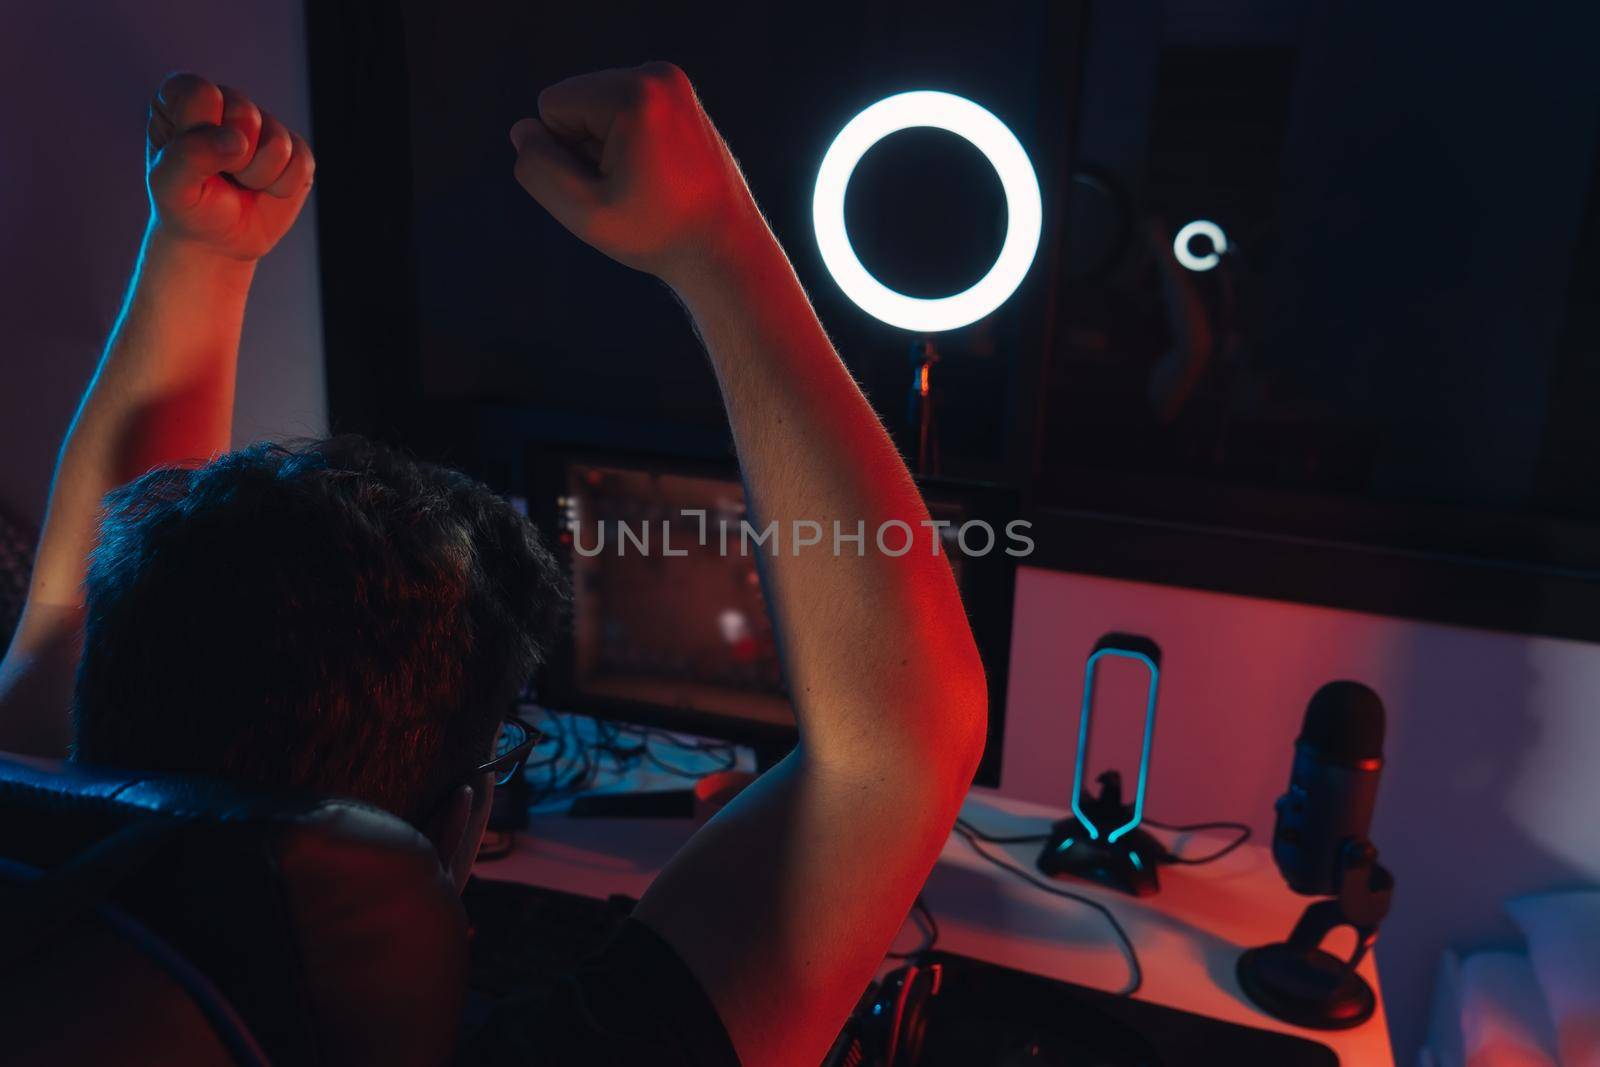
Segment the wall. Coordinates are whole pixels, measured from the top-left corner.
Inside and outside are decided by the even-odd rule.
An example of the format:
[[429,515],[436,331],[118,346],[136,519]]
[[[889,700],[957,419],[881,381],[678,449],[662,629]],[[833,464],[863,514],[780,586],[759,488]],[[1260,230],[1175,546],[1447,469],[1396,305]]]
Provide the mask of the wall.
[[[1068,802],[1084,661],[1098,636],[1116,630],[1145,634],[1163,646],[1164,663],[1147,812],[1165,821],[1242,820],[1263,840],[1271,833],[1274,800],[1287,783],[1291,749],[1309,697],[1325,681],[1349,677],[1374,687],[1388,710],[1387,761],[1373,835],[1398,884],[1394,904],[1378,945],[1380,972],[1400,1063],[1414,1063],[1439,954],[1446,945],[1477,946],[1514,937],[1500,902],[1517,893],[1600,881],[1600,778],[1600,721],[1593,694],[1600,691],[1600,646],[1410,622],[1319,608],[1023,568],[1017,590],[1002,792],[1063,806]],[[1098,699],[1092,765],[1133,767],[1143,704],[1132,673],[1112,679]]]
[[[297,130],[310,128],[301,4],[294,0],[239,6],[194,0],[45,4],[6,0],[0,18],[0,98],[9,101],[6,146],[0,153],[0,332],[0,509],[36,527],[42,514],[57,449],[117,311],[148,214],[142,175],[146,103],[167,71],[187,68],[239,86]],[[259,271],[241,346],[235,440],[319,434],[326,425],[313,205]]]

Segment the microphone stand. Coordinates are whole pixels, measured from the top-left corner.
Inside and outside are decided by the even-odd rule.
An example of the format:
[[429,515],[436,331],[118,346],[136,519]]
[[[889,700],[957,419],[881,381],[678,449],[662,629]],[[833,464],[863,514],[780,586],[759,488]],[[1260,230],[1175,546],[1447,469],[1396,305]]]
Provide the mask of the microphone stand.
[[[1326,1030],[1348,1029],[1367,1021],[1376,1011],[1376,996],[1369,983],[1355,971],[1377,938],[1379,925],[1389,910],[1394,884],[1393,875],[1377,862],[1377,850],[1367,839],[1348,841],[1340,855],[1338,895],[1315,901],[1307,907],[1286,941],[1253,948],[1242,954],[1235,970],[1243,992],[1268,1014],[1298,1026]],[[1341,959],[1320,948],[1325,938],[1335,928],[1348,925],[1356,931],[1356,946],[1348,959]]]

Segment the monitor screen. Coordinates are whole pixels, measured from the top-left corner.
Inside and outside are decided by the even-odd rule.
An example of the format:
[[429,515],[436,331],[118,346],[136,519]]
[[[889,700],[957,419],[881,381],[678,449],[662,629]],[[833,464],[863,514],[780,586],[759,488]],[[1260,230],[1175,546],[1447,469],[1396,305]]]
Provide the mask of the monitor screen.
[[[569,467],[565,494],[557,502],[566,516],[559,536],[571,566],[573,682],[579,694],[792,727],[794,716],[780,663],[776,637],[764,603],[756,556],[719,550],[718,540],[746,517],[742,489],[736,481],[680,474],[664,474],[609,465],[575,463]],[[707,536],[702,538],[696,516],[704,516]]]
[[[767,538],[766,528],[747,512],[742,481],[731,467],[652,457],[556,450],[542,457],[534,504],[569,575],[573,597],[570,624],[539,681],[538,698],[552,708],[696,732],[706,736],[782,746],[793,742],[796,722],[776,632],[763,595],[759,561],[780,543]],[[1003,701],[1012,566],[1001,539],[989,546],[974,534],[963,549],[962,526],[975,519],[995,527],[1005,512],[991,487],[934,483],[922,486],[938,550],[950,562],[991,680],[991,701]],[[991,717],[996,738],[1004,706]]]

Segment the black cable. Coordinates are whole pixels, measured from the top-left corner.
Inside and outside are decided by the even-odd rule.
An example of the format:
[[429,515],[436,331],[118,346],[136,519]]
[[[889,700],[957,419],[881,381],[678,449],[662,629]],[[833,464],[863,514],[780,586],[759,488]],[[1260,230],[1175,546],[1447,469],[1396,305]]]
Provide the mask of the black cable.
[[660,758],[646,746],[644,753],[645,760],[658,769],[672,776],[691,781],[698,781],[712,771],[693,771],[670,763]]
[[554,751],[525,761],[523,765],[523,772],[535,771],[550,766],[558,765],[566,755],[566,739],[561,731],[545,733],[540,742],[530,753],[530,757],[554,741]]
[[[738,749],[730,743],[708,739],[688,738],[655,728],[591,719],[593,737],[586,737],[577,715],[552,711],[525,701],[518,708],[537,710],[552,724],[541,750],[554,746],[524,766],[530,778],[542,771],[542,780],[530,790],[530,805],[539,805],[557,797],[588,791],[607,770],[621,776],[645,762],[670,775],[693,781],[719,771],[735,769],[738,764]],[[657,751],[652,743],[712,758],[716,765],[700,771],[679,765]]]
[[1027,843],[1034,843],[1046,841],[1051,836],[1050,832],[1044,832],[1016,835],[994,835],[982,830],[970,823],[965,823],[969,832],[979,839],[987,843],[1002,844]]
[[928,926],[928,940],[923,951],[930,951],[937,943],[940,936],[939,926],[930,908],[920,893],[914,901],[914,909],[920,911]]
[[[1251,828],[1246,824],[1228,821],[1218,821],[1189,824],[1172,824],[1146,817],[1141,821],[1156,828],[1178,833],[1191,833],[1205,830],[1224,829],[1237,831],[1237,837],[1225,845],[1210,853],[1197,857],[1186,857],[1168,850],[1163,858],[1164,862],[1185,865],[1201,865],[1217,861],[1236,850],[1249,840],[1252,834]],[[967,822],[967,830],[980,840],[992,844],[1011,844],[1044,842],[1051,836],[1049,832],[1014,835],[999,835],[991,834]]]
[[674,748],[716,758],[719,765],[712,772],[731,770],[737,768],[738,754],[736,746],[729,743],[707,739],[683,736],[665,730],[648,730],[645,734],[658,738]]
[[[713,747],[703,747],[684,743],[675,735],[659,730],[643,730],[643,757],[655,766],[669,774],[696,781],[710,774],[734,769],[737,764],[737,754],[731,746]],[[652,737],[676,748],[716,758],[718,765],[704,770],[692,770],[674,764],[661,758],[650,749],[649,743]]]
[[642,739],[633,744],[625,744],[624,739],[639,736],[638,730],[602,720],[595,720],[596,739],[591,746],[602,756],[610,758],[614,773],[620,776],[632,769],[645,755],[645,745]]
[[888,958],[901,960],[914,958],[930,952],[936,945],[939,939],[940,933],[937,921],[920,893],[914,901],[912,907],[913,914],[920,916],[926,926],[925,941],[915,950],[904,952],[891,951],[886,954]]
[[1107,921],[1120,941],[1128,960],[1130,975],[1130,982],[1119,994],[1132,997],[1142,987],[1143,976],[1136,950],[1129,935],[1110,909],[1098,901],[1044,881],[1012,863],[1009,858],[998,856],[986,850],[975,829],[963,820],[957,819],[954,829],[980,857],[1045,892],[1081,903],[1100,913]]
[[1217,861],[1236,850],[1248,841],[1253,833],[1247,824],[1228,821],[1218,821],[1189,824],[1170,824],[1145,817],[1143,821],[1158,828],[1182,834],[1215,829],[1228,829],[1237,831],[1237,836],[1231,841],[1210,853],[1197,857],[1186,857],[1168,850],[1167,862],[1184,865],[1201,865]]
[[528,803],[532,806],[543,802],[556,793],[560,782],[563,763],[567,761],[573,747],[569,741],[565,721],[555,713],[532,704],[525,693],[524,698],[518,705],[518,711],[534,710],[543,715],[545,720],[539,723],[542,729],[548,722],[549,728],[545,730],[547,740],[554,741],[555,751],[552,755],[532,761],[525,765],[525,772],[544,771],[544,781],[536,785],[532,780],[533,774],[529,774],[530,793]]
[[652,728],[640,728],[646,733],[660,738],[675,747],[689,751],[712,753],[721,756],[727,753],[735,752],[736,746],[729,742],[678,734],[667,730]]
[[563,778],[563,769],[558,763],[549,766],[549,778],[543,788],[535,792],[530,799],[530,804],[540,804],[554,797],[585,790],[591,786],[600,769],[598,763],[593,757],[590,746],[583,743],[570,719],[552,712],[546,712],[555,723],[564,750],[569,748],[575,753],[574,760],[579,766]]
[[1191,832],[1212,829],[1235,829],[1248,831],[1246,824],[1230,821],[1214,821],[1189,824],[1176,824],[1165,822],[1146,816],[1141,821],[1158,828],[1174,832]]

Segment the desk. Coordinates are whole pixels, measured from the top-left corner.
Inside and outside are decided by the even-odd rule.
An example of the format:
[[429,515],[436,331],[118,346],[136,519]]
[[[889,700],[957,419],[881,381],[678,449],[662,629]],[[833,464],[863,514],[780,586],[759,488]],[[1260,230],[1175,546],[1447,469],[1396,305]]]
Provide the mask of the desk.
[[[1160,893],[1140,900],[1086,883],[1064,881],[1061,885],[1105,903],[1122,922],[1138,951],[1145,977],[1138,998],[1229,1021],[1308,1037],[1331,1047],[1347,1067],[1394,1067],[1381,995],[1374,1019],[1344,1033],[1307,1031],[1278,1022],[1257,1010],[1242,996],[1234,976],[1234,964],[1242,948],[1285,938],[1308,901],[1287,890],[1265,847],[1251,842],[1211,865],[1163,867]],[[1110,990],[1120,989],[1129,979],[1125,955],[1102,917],[1077,902],[1046,894],[982,860],[962,838],[952,835],[926,885],[924,898],[940,924],[939,948],[1054,978]],[[530,883],[600,897],[618,893],[638,897],[695,828],[690,820],[572,819],[560,814],[536,814],[511,855],[478,866],[483,877]],[[1039,831],[1059,812],[974,789],[963,808],[963,817],[989,834],[1004,835]],[[1030,871],[1039,845],[985,845]],[[908,924],[898,945],[914,948],[920,933]],[[1378,978],[1370,953],[1361,971],[1376,990]],[[1214,839],[1196,839],[1188,845],[1197,853],[1211,849]]]

